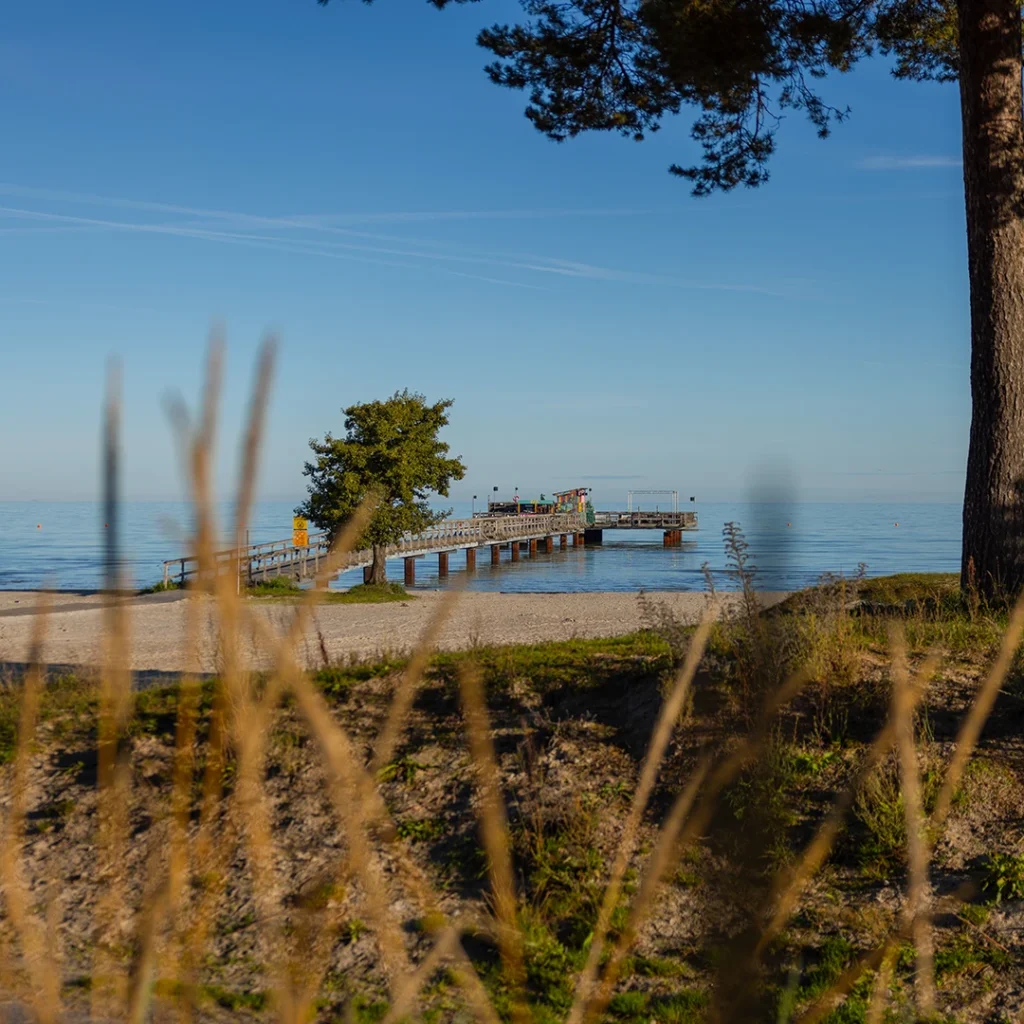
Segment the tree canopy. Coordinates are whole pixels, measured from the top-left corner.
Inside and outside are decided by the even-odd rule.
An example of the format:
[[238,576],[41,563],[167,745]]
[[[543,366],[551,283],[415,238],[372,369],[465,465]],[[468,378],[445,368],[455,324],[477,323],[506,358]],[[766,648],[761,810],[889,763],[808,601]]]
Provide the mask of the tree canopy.
[[295,511],[334,536],[349,520],[363,501],[372,495],[378,502],[358,546],[374,548],[373,582],[384,582],[384,547],[408,532],[418,532],[443,520],[449,512],[432,510],[427,496],[432,492],[447,497],[451,481],[463,479],[465,467],[460,459],[449,457],[449,446],[438,438],[439,431],[448,424],[448,411],[454,401],[448,398],[429,405],[423,395],[404,390],[385,400],[353,405],[345,409],[344,439],[327,433],[322,441],[312,438],[309,443],[315,458],[305,464],[309,496]]
[[[526,19],[520,24],[497,24],[480,31],[477,42],[497,58],[485,68],[493,83],[529,92],[526,115],[538,130],[559,142],[587,131],[613,131],[638,141],[659,128],[663,118],[690,106],[697,112],[691,130],[703,153],[699,163],[671,165],[671,172],[691,181],[696,194],[763,184],[785,110],[804,112],[823,138],[849,109],[829,103],[817,88],[829,73],[849,71],[856,61],[878,49],[893,56],[897,76],[951,80],[957,75],[957,21],[955,4],[944,0],[574,0],[520,0]],[[437,7],[480,0],[429,0]]]

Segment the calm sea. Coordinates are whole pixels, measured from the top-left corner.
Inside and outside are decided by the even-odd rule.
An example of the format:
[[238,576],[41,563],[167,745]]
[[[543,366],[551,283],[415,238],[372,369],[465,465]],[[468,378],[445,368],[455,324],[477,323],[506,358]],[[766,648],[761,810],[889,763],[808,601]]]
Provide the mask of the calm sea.
[[[469,588],[477,590],[531,592],[582,591],[693,590],[705,587],[701,565],[709,562],[722,589],[730,586],[722,540],[722,525],[731,520],[743,526],[763,589],[794,589],[810,584],[825,572],[853,574],[862,561],[872,576],[905,571],[959,571],[960,505],[819,503],[779,504],[696,504],[701,530],[685,534],[682,547],[664,549],[660,532],[605,531],[603,545],[536,555],[511,564],[504,550],[500,567],[491,567],[488,557],[480,557]],[[69,590],[90,590],[102,586],[103,526],[101,506],[94,503],[0,502],[0,589],[26,589],[44,586]],[[161,579],[163,561],[187,551],[188,507],[175,502],[128,502],[122,506],[124,554],[135,583],[141,587]],[[251,544],[290,537],[293,502],[263,502],[255,508],[248,531]],[[450,584],[461,576],[462,554],[451,556],[451,577],[438,579],[436,558],[428,556],[418,561],[416,587],[431,589]],[[341,575],[334,585],[344,587],[361,581],[360,570]],[[402,561],[389,561],[389,577],[401,581]],[[469,503],[455,503],[455,515],[469,515]],[[221,510],[226,523],[230,510]]]

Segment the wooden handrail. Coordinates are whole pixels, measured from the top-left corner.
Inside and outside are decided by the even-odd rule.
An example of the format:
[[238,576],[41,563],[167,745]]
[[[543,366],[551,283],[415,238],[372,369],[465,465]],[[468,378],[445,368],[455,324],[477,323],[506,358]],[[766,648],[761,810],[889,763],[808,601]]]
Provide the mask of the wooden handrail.
[[[430,551],[469,547],[581,531],[587,526],[584,517],[576,513],[446,520],[417,534],[406,534],[396,543],[385,546],[386,558]],[[312,562],[318,572],[320,557],[329,553],[329,535],[325,533],[310,534],[308,547],[296,548],[289,539],[217,551],[214,555],[215,571],[232,570],[250,579],[257,575],[266,576],[270,571]],[[187,555],[163,562],[163,577],[165,584],[174,579],[181,583],[199,574],[198,556]],[[339,571],[364,563],[371,557],[371,550],[366,549],[348,554],[343,560]]]

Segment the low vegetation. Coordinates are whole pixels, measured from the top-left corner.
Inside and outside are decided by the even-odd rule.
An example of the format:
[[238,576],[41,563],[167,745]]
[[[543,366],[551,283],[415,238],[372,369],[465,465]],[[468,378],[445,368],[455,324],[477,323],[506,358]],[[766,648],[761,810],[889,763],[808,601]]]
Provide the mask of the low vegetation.
[[[212,817],[207,807],[221,682],[139,691],[118,727],[127,795],[117,886],[135,918],[135,938],[112,947],[94,917],[104,898],[96,822],[103,809],[95,738],[103,732],[102,695],[94,682],[75,677],[52,679],[39,693],[38,724],[27,756],[34,785],[25,809],[21,862],[37,913],[57,913],[65,941],[56,988],[69,1007],[95,999],[100,969],[132,979],[153,893],[147,880],[174,838],[174,806],[191,809],[183,842],[200,844],[203,827],[217,827],[223,844],[178,925],[161,930],[150,995],[157,1009],[186,1000],[201,1017],[280,1015],[280,988],[307,996],[318,1019],[384,1020],[397,994],[386,951],[398,940],[413,963],[424,958],[449,921],[461,921],[461,945],[499,1019],[516,1019],[521,997],[537,1023],[565,1020],[590,953],[612,864],[662,702],[671,692],[695,632],[644,598],[648,629],[630,636],[438,654],[430,658],[403,731],[373,777],[393,832],[373,837],[371,848],[394,863],[399,932],[389,940],[337,860],[355,840],[328,787],[330,747],[301,697],[273,698],[257,792],[242,743],[226,744],[219,776],[225,807]],[[911,672],[936,654],[912,721],[923,813],[935,812],[959,725],[1005,629],[1006,609],[972,609],[946,577],[825,581],[770,615],[747,609],[713,627],[609,911],[607,943],[625,941],[665,814],[708,754],[727,759],[740,737],[763,721],[766,684],[806,666],[805,688],[771,719],[759,751],[722,787],[706,826],[671,871],[629,941],[601,1019],[612,1021],[801,1020],[889,933],[901,936],[887,962],[886,996],[894,1014],[917,1003],[918,957],[899,921],[906,894],[908,817],[900,757],[889,751],[867,766],[871,743],[890,715],[894,637],[905,635]],[[963,1021],[1000,1019],[1024,994],[1018,903],[1024,896],[1018,822],[1024,787],[1012,742],[1024,721],[1012,676],[996,703],[977,756],[958,784],[945,828],[935,832],[932,868],[943,880],[932,901],[934,1009]],[[522,967],[520,990],[493,926],[492,853],[475,815],[479,768],[462,719],[466,672],[479,673],[492,722],[498,780],[504,794]],[[310,677],[329,718],[351,738],[355,760],[370,763],[412,662],[330,665]],[[835,799],[862,774],[837,838],[788,918],[751,961],[757,933],[770,921],[779,880],[795,870]],[[468,1000],[455,963],[424,974],[419,1002],[426,1020],[461,1020]],[[22,687],[11,684],[0,696],[0,768],[15,782]],[[835,1023],[867,1019],[882,976],[868,968],[826,1017]],[[245,837],[253,812],[262,817],[273,866]],[[183,943],[198,927],[205,946],[183,982]],[[175,790],[189,720],[193,786]],[[24,949],[25,929],[8,913],[1,924],[10,949]],[[273,903],[259,888],[259,870],[276,878]],[[271,679],[255,679],[254,700],[270,693]]]
[[150,586],[143,588],[138,592],[140,596],[180,590],[182,589],[182,585],[178,581],[171,579],[172,580],[161,581]]
[[[401,584],[387,583],[377,584],[368,583],[356,585],[346,590],[324,592],[318,599],[323,603],[383,603],[413,600],[415,596],[408,593]],[[307,589],[292,579],[285,577],[271,577],[264,581],[256,581],[246,589],[247,596],[265,598],[297,598],[302,596]]]

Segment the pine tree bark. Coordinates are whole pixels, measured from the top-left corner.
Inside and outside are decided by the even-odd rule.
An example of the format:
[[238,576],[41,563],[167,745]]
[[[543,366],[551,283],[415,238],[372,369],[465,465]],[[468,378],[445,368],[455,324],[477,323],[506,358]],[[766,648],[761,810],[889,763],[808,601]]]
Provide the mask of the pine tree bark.
[[372,552],[373,558],[369,583],[375,585],[387,583],[386,570],[386,548],[381,545],[372,545]]
[[1021,10],[1016,0],[958,0],[963,158],[970,282],[972,415],[963,516],[962,583],[988,593],[1024,590],[1024,172],[1024,113],[1022,103]]

